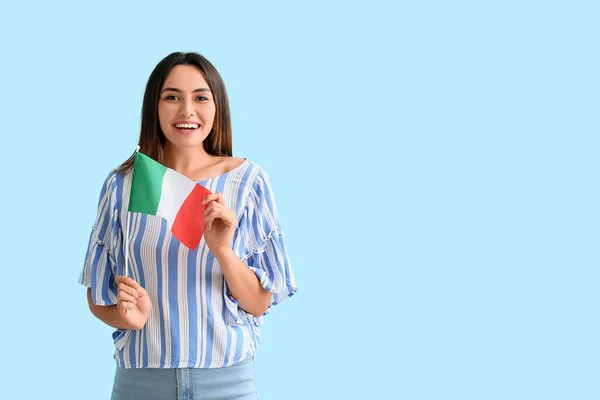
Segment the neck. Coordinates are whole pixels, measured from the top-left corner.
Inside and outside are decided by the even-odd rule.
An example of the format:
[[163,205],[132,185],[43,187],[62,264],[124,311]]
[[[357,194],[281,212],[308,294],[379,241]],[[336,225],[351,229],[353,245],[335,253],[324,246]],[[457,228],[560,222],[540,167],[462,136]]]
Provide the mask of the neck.
[[177,148],[170,146],[167,141],[164,147],[164,153],[163,164],[168,167],[182,173],[195,170],[202,168],[211,162],[211,160],[215,157],[207,153],[202,146],[191,148]]

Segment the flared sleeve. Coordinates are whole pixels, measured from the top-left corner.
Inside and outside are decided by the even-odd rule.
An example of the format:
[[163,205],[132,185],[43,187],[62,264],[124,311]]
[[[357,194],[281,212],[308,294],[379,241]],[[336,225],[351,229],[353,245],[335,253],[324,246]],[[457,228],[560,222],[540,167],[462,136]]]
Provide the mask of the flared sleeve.
[[83,267],[80,274],[78,282],[83,285],[91,288],[92,297],[94,304],[107,306],[116,304],[118,290],[114,279],[117,271],[117,257],[121,239],[119,232],[117,201],[117,195],[116,172],[112,171],[103,184],[99,198],[96,218],[90,236]]
[[[283,231],[280,225],[274,196],[267,173],[260,167],[249,192],[239,224],[239,231],[244,249],[241,259],[256,275],[262,287],[271,293],[271,298],[269,307],[263,315],[268,314],[272,306],[280,303],[294,294],[297,290],[295,279],[292,270]],[[256,318],[244,312],[246,318],[253,321],[257,325],[263,325],[263,316]],[[237,323],[241,322],[239,316],[233,316]],[[236,302],[233,298],[229,296],[229,301]]]

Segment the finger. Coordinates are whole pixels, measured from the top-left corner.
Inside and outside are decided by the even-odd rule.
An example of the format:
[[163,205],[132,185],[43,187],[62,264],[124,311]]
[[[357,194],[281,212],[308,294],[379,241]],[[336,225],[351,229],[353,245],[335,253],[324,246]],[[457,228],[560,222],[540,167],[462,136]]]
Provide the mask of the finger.
[[224,214],[223,212],[219,210],[216,210],[206,217],[205,218],[205,225],[207,225],[218,219],[224,220]]
[[206,208],[204,214],[204,216],[206,216],[215,210],[216,210],[220,209],[221,205],[217,203],[211,202]]
[[137,304],[136,296],[133,296],[123,291],[119,291],[118,296],[118,300],[123,301],[131,302],[132,303]]
[[234,226],[236,220],[232,217],[231,213],[224,212],[226,211],[224,210],[216,210],[206,217],[205,218],[205,225],[207,225],[216,219],[220,219],[224,225],[228,226],[229,227]]
[[223,194],[219,192],[215,193],[217,196],[216,202],[217,201],[220,204],[225,205],[225,202]]
[[212,217],[213,219],[215,218],[219,218],[220,214],[221,216],[223,212],[224,211],[216,208],[212,208],[206,215],[205,213],[205,219]]
[[127,285],[132,287],[137,290],[137,289],[139,286],[139,285],[134,279],[124,276],[120,275],[115,278],[115,280],[117,283],[118,284],[123,283]]
[[211,193],[206,196],[201,203],[203,205],[208,203],[216,199],[217,197],[215,193]]
[[209,218],[211,217],[205,219],[205,221],[206,231],[210,231],[212,228],[212,223],[214,220],[214,218]]
[[137,291],[138,298],[142,298],[146,296],[147,296],[147,292],[144,288],[140,286]]
[[223,197],[222,193],[218,192],[216,193],[212,193],[206,196],[204,200],[203,199],[202,204],[206,204],[212,201],[216,201],[218,203],[225,205],[224,197]]
[[132,311],[136,308],[134,304],[130,302],[126,301],[122,301],[124,302],[120,302],[120,310],[123,315],[127,315],[128,313],[128,311]]
[[132,296],[136,297],[138,292],[135,288],[132,287],[127,285],[124,283],[120,283],[118,286],[119,292],[121,292],[121,291],[131,296]]

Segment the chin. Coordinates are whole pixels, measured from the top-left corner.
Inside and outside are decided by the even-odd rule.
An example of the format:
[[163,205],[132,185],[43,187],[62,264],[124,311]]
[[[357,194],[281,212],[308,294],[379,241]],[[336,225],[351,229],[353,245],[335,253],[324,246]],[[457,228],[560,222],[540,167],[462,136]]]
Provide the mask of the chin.
[[173,147],[178,148],[185,149],[198,147],[203,146],[203,142],[208,135],[198,136],[200,135],[195,135],[188,137],[181,137],[181,135],[175,135],[175,137],[171,136],[172,135],[166,136],[165,134],[167,140]]

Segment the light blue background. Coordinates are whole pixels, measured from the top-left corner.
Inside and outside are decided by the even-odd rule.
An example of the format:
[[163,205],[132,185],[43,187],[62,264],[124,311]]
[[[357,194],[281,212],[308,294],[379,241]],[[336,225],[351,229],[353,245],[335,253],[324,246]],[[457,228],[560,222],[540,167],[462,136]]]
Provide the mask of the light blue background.
[[256,364],[261,399],[599,399],[598,249],[599,9],[593,1],[458,1],[372,2],[71,2],[3,2],[0,7],[2,184],[2,365],[0,398],[108,399],[114,371],[111,329],[93,317],[87,307],[84,288],[77,284],[101,185],[108,172],[131,154],[138,139],[141,101],[145,83],[155,63],[174,50],[199,51],[210,59],[222,74],[230,95],[234,134],[234,154],[260,163],[270,175],[300,290],[295,297],[276,307],[266,321]]

